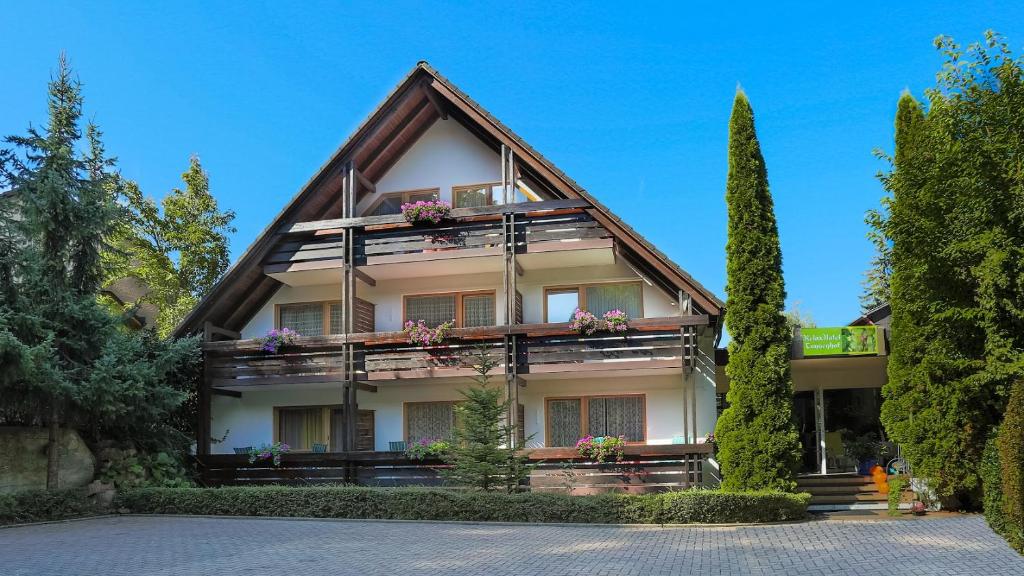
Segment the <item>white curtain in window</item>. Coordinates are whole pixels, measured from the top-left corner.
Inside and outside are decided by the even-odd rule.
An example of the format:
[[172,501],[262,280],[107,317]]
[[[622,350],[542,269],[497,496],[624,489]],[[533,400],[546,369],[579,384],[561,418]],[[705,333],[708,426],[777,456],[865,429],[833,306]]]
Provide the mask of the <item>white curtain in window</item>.
[[463,325],[466,327],[483,326],[491,326],[495,325],[495,297],[491,294],[483,294],[479,295],[471,295],[463,296]]
[[629,284],[608,284],[594,285],[586,287],[586,303],[588,311],[599,317],[608,311],[617,309],[623,311],[631,318],[637,318],[642,317],[642,289],[640,284],[631,283]]
[[642,396],[623,396],[621,397],[605,397],[588,399],[588,433],[595,436],[624,436],[627,441],[635,442],[644,441],[644,402]]
[[549,422],[549,432],[551,436],[548,440],[548,445],[555,447],[573,447],[580,438],[581,420],[581,399],[568,399],[550,400],[547,405]]
[[454,404],[450,402],[426,402],[422,403],[406,403],[406,420],[407,442],[412,443],[425,439],[451,439],[454,420]]
[[428,326],[433,327],[456,318],[456,299],[454,294],[443,295],[413,296],[406,299],[406,320],[418,321],[423,320]]
[[297,332],[303,336],[323,336],[323,305],[319,303],[311,303],[309,304],[289,304],[280,306],[280,328],[286,327]]

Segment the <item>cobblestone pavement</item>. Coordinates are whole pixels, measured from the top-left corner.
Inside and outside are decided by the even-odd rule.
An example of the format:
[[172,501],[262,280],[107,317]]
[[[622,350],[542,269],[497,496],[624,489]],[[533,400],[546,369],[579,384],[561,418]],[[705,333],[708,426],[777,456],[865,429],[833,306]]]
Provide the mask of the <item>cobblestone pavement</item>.
[[821,520],[797,524],[739,527],[668,527],[534,526],[323,521],[232,518],[120,517],[0,529],[0,573],[5,576],[36,575],[233,575],[285,574],[290,576],[325,575],[620,575],[738,574],[749,575],[970,575],[1001,576],[1024,575],[1024,560],[988,529],[981,517],[972,516],[912,521]]

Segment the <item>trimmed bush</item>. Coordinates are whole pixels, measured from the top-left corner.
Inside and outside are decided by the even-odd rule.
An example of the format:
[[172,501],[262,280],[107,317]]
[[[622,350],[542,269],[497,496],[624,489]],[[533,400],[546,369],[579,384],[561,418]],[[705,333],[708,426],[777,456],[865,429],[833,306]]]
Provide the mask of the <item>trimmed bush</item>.
[[93,501],[89,499],[85,491],[80,489],[64,489],[55,491],[39,490],[31,490],[8,494],[0,494],[0,525],[65,519],[92,515],[97,513]]
[[982,479],[984,516],[992,530],[1007,540],[1012,547],[1024,554],[1024,527],[1017,523],[1013,519],[1006,511],[1003,478],[1004,468],[1001,462],[1000,439],[1003,432],[1001,427],[993,430],[986,443],[981,457],[979,473]]
[[584,496],[536,493],[502,493],[414,488],[314,487],[271,487],[185,488],[143,488],[126,491],[118,496],[114,507],[134,513],[337,518],[362,519],[493,521],[541,523],[550,522],[577,523],[724,523],[786,521],[804,518],[810,495],[773,492],[729,493],[707,490],[697,490],[638,496],[619,494]]
[[889,492],[888,493],[888,516],[900,516],[899,507],[902,494],[908,483],[908,479],[902,476],[895,476],[888,481]]
[[1011,390],[1003,421],[999,428],[997,441],[999,461],[1001,473],[1002,509],[1007,521],[1005,537],[1015,549],[1024,552],[1024,380],[1016,382]]

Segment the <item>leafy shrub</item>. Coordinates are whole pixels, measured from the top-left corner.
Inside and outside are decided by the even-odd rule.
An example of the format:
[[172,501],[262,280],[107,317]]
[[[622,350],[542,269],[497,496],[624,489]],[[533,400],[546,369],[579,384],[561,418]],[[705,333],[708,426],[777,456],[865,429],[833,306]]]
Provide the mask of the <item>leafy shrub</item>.
[[86,516],[97,513],[95,506],[83,489],[64,489],[51,491],[43,490],[30,490],[7,494],[0,494],[0,525],[65,519]]
[[405,455],[410,459],[421,460],[428,458],[443,458],[447,456],[451,449],[451,443],[443,439],[432,439],[424,438],[409,445],[405,451]]
[[377,519],[595,523],[720,523],[798,520],[805,516],[810,495],[772,492],[728,493],[710,490],[695,490],[648,495],[607,494],[587,496],[535,493],[506,493],[413,488],[317,487],[226,487],[173,489],[159,488],[140,488],[119,494],[114,506],[136,513]]
[[899,506],[902,494],[908,483],[907,477],[899,476],[895,476],[888,481],[889,490],[888,495],[888,514],[891,516],[899,516]]
[[137,453],[134,449],[123,450],[108,449],[101,453],[107,457],[98,476],[99,480],[105,483],[112,484],[119,489],[151,486],[172,488],[177,487],[187,487],[192,485],[187,472],[177,459],[163,451],[153,455]]

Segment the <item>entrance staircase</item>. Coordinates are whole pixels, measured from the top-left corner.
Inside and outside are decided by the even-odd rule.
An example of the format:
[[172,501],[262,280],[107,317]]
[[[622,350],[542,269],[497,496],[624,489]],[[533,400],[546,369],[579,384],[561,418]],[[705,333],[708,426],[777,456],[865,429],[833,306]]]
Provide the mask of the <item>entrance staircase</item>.
[[887,508],[887,495],[879,492],[876,485],[870,477],[849,473],[801,476],[797,478],[797,491],[802,492],[809,492],[811,496],[809,511],[816,512],[851,510],[874,510]]

